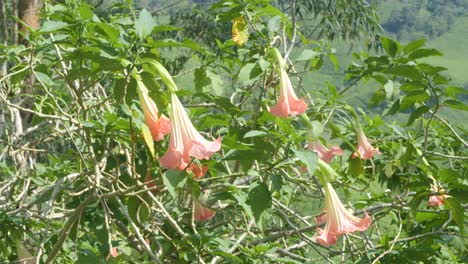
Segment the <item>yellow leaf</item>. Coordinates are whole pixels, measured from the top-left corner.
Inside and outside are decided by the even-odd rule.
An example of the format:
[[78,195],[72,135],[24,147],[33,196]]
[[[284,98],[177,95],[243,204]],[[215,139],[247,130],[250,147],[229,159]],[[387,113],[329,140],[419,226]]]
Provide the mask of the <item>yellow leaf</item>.
[[151,133],[147,125],[146,124],[142,124],[142,133],[147,146],[148,146],[149,149],[152,157],[153,157],[154,160],[155,158],[154,144],[153,139]]
[[247,42],[249,35],[247,24],[247,23],[244,17],[240,16],[241,17],[238,17],[233,20],[232,35],[232,39],[238,46],[242,46],[243,45]]

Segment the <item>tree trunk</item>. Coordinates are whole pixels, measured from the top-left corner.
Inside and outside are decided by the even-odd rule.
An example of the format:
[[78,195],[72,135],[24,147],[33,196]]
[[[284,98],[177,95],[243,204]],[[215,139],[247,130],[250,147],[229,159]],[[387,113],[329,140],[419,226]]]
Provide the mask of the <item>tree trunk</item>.
[[[40,27],[40,22],[39,18],[41,4],[41,0],[19,0],[18,7],[18,13],[19,17],[26,25],[35,30]],[[22,93],[29,96],[35,93],[34,88],[35,79],[33,74],[29,74],[25,79],[24,85]],[[18,39],[18,44],[23,44],[28,46],[28,44],[23,37],[27,36],[29,32],[26,26],[22,24],[19,24]],[[25,125],[30,124],[32,117],[31,113],[27,112],[22,112],[21,116]],[[23,107],[27,108],[31,108],[33,104],[33,100],[32,97],[26,97],[24,101]],[[32,58],[24,58],[28,60]]]
[[[18,14],[20,19],[26,24],[33,29],[38,29],[40,26],[39,16],[40,8],[41,5],[40,0],[19,0],[18,9]],[[26,35],[29,33],[27,29],[27,28],[20,24],[19,28],[21,32]],[[18,39],[21,39],[20,35]]]
[[[6,46],[8,45],[8,36],[9,38],[8,29],[7,10],[6,1],[2,1],[0,4],[0,25],[1,23],[0,32],[0,40],[3,45]],[[0,73],[0,77],[6,76],[7,72],[7,64],[6,60],[1,64]]]

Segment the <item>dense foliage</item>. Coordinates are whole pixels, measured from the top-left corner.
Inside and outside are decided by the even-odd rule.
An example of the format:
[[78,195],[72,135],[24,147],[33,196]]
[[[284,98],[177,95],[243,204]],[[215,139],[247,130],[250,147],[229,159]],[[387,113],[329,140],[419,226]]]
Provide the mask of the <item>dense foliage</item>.
[[[224,0],[189,11],[175,12],[166,24],[158,23],[149,10],[135,8],[132,2],[115,1],[104,11],[84,1],[68,0],[63,3],[44,2],[40,29],[26,27],[23,44],[4,41],[0,46],[0,62],[4,65],[0,80],[0,260],[30,263],[189,263],[329,263],[342,262],[371,263],[466,262],[468,257],[465,233],[468,183],[466,131],[443,116],[446,108],[465,116],[468,107],[459,99],[467,94],[464,88],[450,85],[445,68],[427,63],[427,57],[442,55],[440,51],[426,47],[423,39],[404,44],[381,35],[375,11],[363,1],[336,0],[328,7],[321,0],[293,1],[277,4],[264,0]],[[379,48],[376,52],[364,51],[354,54],[354,61],[347,69],[342,89],[327,83],[327,91],[304,86],[303,79],[308,74],[320,79],[316,71],[325,65],[340,66],[330,39],[336,36],[349,42],[365,41],[369,48]],[[345,93],[359,93],[361,84],[372,80],[379,84],[369,104],[383,110],[373,116],[345,101]],[[308,12],[322,18],[317,30],[311,30],[302,16]],[[356,12],[345,12],[344,3]]]

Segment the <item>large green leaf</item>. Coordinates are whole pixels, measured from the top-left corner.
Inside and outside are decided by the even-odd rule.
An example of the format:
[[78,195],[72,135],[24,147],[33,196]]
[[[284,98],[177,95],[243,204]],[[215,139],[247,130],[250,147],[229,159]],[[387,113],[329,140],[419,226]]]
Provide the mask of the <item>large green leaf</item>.
[[68,23],[60,21],[45,21],[40,30],[41,33],[52,33],[60,30],[61,29],[68,27],[69,25]]
[[307,169],[310,175],[313,175],[315,172],[317,168],[318,164],[318,157],[316,153],[311,151],[306,151],[296,150],[294,151],[297,158],[307,166]]
[[414,110],[411,114],[408,120],[407,124],[408,126],[412,125],[413,122],[418,118],[429,111],[430,109],[429,107],[425,106],[420,106],[422,107],[418,107],[415,111]]
[[399,44],[395,41],[386,37],[382,37],[381,39],[381,43],[386,53],[392,57],[395,57],[399,49]]
[[181,187],[185,184],[187,180],[187,176],[185,171],[167,170],[163,175],[163,181],[166,187],[168,188],[168,192],[174,197],[178,194],[176,194],[176,189]]
[[439,51],[435,49],[420,49],[416,50],[409,55],[409,58],[413,60],[416,59],[428,57],[433,56],[442,56],[443,54]]
[[154,19],[150,13],[145,9],[143,9],[140,13],[138,18],[135,22],[135,30],[138,36],[142,39],[143,39],[152,33],[153,28],[157,25]]
[[460,228],[462,235],[464,232],[464,217],[465,219],[464,213],[465,211],[463,207],[458,200],[453,197],[449,196],[451,197],[447,197],[445,201],[448,206],[452,211],[452,215],[455,222],[458,226]]
[[261,216],[267,209],[271,208],[272,204],[272,199],[271,194],[266,184],[262,182],[256,182],[252,183],[248,195],[247,203],[251,208],[253,214],[257,222],[258,222]]

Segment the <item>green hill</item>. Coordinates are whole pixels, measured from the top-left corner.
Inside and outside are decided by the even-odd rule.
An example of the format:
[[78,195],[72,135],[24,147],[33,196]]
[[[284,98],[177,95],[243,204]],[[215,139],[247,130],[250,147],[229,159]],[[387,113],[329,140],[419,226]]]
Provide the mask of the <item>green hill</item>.
[[463,17],[458,17],[454,23],[453,27],[447,32],[429,42],[429,46],[440,50],[443,52],[444,56],[429,59],[429,62],[443,66],[447,68],[450,76],[452,77],[452,81],[458,85],[463,85],[468,86],[468,15]]

